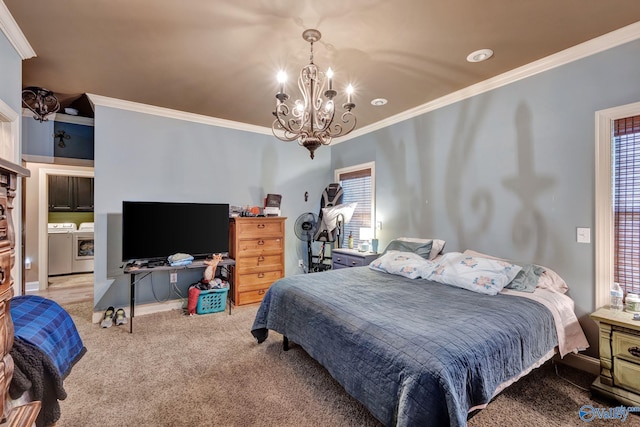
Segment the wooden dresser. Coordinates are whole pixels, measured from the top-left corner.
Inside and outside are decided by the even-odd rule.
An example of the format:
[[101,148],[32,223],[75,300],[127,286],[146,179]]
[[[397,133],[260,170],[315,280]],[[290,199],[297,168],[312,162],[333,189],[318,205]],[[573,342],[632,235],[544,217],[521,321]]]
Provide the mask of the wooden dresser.
[[284,239],[285,217],[238,217],[230,219],[230,246],[229,256],[235,260],[235,265],[231,269],[233,279],[231,283],[231,299],[235,305],[241,305],[260,302],[266,292],[273,282],[283,277],[285,272],[284,253],[285,244]]
[[623,311],[611,311],[608,307],[604,307],[591,314],[591,318],[598,322],[600,334],[599,344],[600,362],[600,374],[591,386],[594,391],[615,399],[629,406],[640,406],[640,321],[633,320],[633,314]]
[[14,294],[11,270],[15,263],[15,236],[12,216],[13,206],[13,200],[16,194],[16,189],[19,176],[30,176],[29,170],[0,158],[0,348],[2,352],[0,364],[0,397],[2,404],[2,426],[20,426],[33,425],[40,409],[40,402],[32,402],[25,405],[11,407],[8,403],[8,390],[14,373],[14,363],[10,353],[14,339],[14,328],[10,313],[10,303]]

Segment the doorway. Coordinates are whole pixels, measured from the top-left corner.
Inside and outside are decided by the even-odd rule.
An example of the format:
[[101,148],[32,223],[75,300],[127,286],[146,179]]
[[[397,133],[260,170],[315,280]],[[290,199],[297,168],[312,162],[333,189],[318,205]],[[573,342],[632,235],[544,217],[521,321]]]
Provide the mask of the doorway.
[[[27,167],[33,173],[27,186],[26,208],[27,214],[27,234],[26,245],[27,259],[30,255],[36,262],[31,262],[32,268],[38,271],[31,271],[27,285],[27,292],[67,303],[70,302],[92,300],[94,283],[93,272],[79,271],[88,269],[87,262],[90,251],[87,246],[89,239],[88,231],[84,229],[80,235],[77,231],[78,225],[90,222],[93,225],[93,216],[92,207],[77,215],[71,215],[62,211],[50,211],[49,188],[52,177],[83,178],[94,178],[94,172],[93,167],[35,163],[27,163]],[[74,224],[74,231],[69,234],[69,253],[65,255],[71,264],[78,267],[77,271],[72,270],[66,271],[50,271],[50,267],[49,228],[49,223],[60,223],[77,221],[81,224]],[[73,257],[74,247],[79,249],[80,257]],[[73,244],[77,238],[82,245]]]

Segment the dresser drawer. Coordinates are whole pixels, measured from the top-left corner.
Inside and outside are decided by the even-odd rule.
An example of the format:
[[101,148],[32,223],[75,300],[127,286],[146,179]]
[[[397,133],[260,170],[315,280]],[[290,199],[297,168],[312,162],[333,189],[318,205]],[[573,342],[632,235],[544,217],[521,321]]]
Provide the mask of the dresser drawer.
[[238,297],[238,301],[234,301],[235,304],[238,305],[248,304],[261,302],[264,296],[268,289],[268,287],[264,288],[250,291],[237,292]]
[[275,271],[270,271],[247,274],[237,274],[237,283],[238,291],[242,292],[245,291],[263,288],[267,288],[275,281],[283,277],[283,272],[280,270],[273,270]]
[[614,385],[636,393],[640,393],[640,365],[618,358],[614,358],[614,364],[613,379]]
[[262,238],[271,236],[280,237],[284,235],[284,221],[272,221],[256,219],[251,220],[253,221],[247,222],[238,221],[236,225],[236,230],[237,238],[241,239],[250,238]]
[[276,269],[281,269],[284,264],[282,252],[277,254],[260,254],[240,257],[236,259],[235,269],[237,273],[241,274],[255,272],[266,271]]
[[618,331],[614,331],[612,335],[612,349],[613,353],[612,356],[640,364],[640,336],[626,333]]
[[240,240],[238,243],[238,250],[242,257],[246,256],[247,253],[256,252],[279,252],[283,250],[283,238],[255,238],[257,239]]

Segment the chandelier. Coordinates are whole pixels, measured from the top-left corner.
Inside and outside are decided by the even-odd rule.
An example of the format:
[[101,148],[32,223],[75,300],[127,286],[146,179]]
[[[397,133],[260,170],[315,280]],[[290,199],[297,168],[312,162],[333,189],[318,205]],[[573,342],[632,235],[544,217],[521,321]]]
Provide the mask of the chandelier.
[[47,116],[58,111],[60,108],[60,104],[52,91],[38,87],[27,87],[22,92],[22,100],[24,105],[35,114],[33,117],[41,122],[48,120]]
[[[347,135],[356,127],[356,118],[351,111],[356,107],[352,100],[353,88],[350,84],[347,88],[347,101],[341,106],[344,110],[337,119],[334,98],[338,94],[333,88],[333,73],[330,67],[325,74],[313,62],[313,44],[321,39],[321,33],[314,29],[308,29],[302,33],[303,39],[310,43],[310,63],[302,69],[298,78],[298,86],[303,99],[297,99],[293,105],[288,104],[289,95],[285,93],[286,74],[282,71],[278,74],[279,90],[276,96],[276,107],[273,114],[276,118],[273,123],[272,130],[275,137],[285,142],[297,140],[299,145],[309,149],[311,159],[314,159],[314,151],[322,145],[329,145],[333,138]],[[327,90],[323,92],[326,82]]]

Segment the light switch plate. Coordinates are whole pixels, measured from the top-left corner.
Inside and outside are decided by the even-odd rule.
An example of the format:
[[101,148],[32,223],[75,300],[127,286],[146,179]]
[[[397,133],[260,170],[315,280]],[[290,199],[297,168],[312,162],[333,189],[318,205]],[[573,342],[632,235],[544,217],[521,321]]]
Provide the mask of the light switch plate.
[[177,283],[177,272],[173,272],[171,273],[170,274],[170,283]]
[[590,243],[590,228],[582,228],[578,227],[577,230],[577,242],[580,243]]

